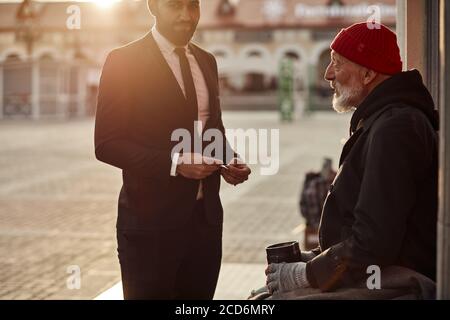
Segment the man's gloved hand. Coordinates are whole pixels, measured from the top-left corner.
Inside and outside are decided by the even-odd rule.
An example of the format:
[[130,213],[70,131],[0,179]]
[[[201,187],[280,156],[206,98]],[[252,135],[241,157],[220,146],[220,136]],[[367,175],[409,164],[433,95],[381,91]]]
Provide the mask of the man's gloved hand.
[[287,263],[271,264],[267,267],[265,272],[267,277],[266,280],[267,286],[270,293],[283,292],[291,291],[297,289],[310,287],[306,274],[306,263],[302,262],[298,262],[294,263]]

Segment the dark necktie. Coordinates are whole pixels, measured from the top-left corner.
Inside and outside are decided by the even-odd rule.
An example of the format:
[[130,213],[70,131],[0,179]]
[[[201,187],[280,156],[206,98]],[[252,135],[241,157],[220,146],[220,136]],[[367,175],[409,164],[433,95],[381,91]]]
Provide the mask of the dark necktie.
[[198,105],[196,92],[192,74],[190,66],[186,54],[186,48],[178,47],[173,50],[179,56],[180,65],[182,73],[183,80],[185,92],[185,98],[190,109],[194,114],[196,120],[198,116]]

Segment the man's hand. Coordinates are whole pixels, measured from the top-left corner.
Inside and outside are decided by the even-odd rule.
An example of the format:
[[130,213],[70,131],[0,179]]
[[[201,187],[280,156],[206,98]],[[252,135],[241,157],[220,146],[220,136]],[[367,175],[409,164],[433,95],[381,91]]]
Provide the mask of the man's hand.
[[265,272],[267,277],[266,282],[268,289],[271,294],[278,292],[286,292],[301,288],[305,288],[310,287],[306,274],[306,263],[302,262],[297,262],[295,263],[289,263],[271,264],[267,267]]
[[186,178],[192,179],[199,180],[203,179],[209,176],[214,172],[218,170],[223,163],[221,160],[205,157],[204,158],[201,154],[185,153],[181,154],[178,160],[178,164],[176,170],[176,172]]
[[221,174],[227,183],[231,184],[235,186],[242,183],[247,180],[251,172],[250,168],[244,163],[240,160],[234,157],[227,166],[221,166]]

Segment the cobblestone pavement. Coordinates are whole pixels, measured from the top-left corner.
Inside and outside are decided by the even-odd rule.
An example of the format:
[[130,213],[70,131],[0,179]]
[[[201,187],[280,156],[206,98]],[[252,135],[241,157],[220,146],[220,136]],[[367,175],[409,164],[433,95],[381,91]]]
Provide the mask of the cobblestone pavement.
[[[117,259],[115,235],[116,203],[121,180],[120,171],[95,160],[93,149],[93,119],[70,121],[0,121],[0,299],[91,299],[116,284],[120,279],[120,271]],[[245,298],[245,292],[264,279],[265,246],[275,242],[302,238],[294,229],[301,221],[298,211],[298,196],[304,174],[307,170],[319,168],[323,156],[330,156],[337,162],[341,147],[341,139],[346,136],[349,115],[337,115],[333,113],[318,113],[306,118],[287,124],[279,124],[276,113],[224,112],[224,122],[228,128],[280,128],[280,171],[274,176],[262,176],[258,166],[252,165],[253,173],[250,180],[244,185],[234,187],[224,184],[221,192],[225,211],[223,265],[216,298]],[[68,289],[71,266],[79,266],[81,273],[81,287],[77,289]]]

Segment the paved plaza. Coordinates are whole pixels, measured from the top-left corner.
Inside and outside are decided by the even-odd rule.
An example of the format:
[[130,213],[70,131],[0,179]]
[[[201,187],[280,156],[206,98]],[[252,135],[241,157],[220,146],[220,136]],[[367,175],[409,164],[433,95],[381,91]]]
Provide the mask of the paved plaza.
[[[106,292],[110,294],[109,298],[117,298],[120,293],[120,271],[116,251],[115,228],[117,198],[121,183],[120,170],[98,162],[94,157],[93,137],[94,119],[69,121],[49,120],[34,121],[4,120],[0,124],[0,299],[93,299]],[[280,123],[276,112],[224,112],[225,127],[230,128],[280,129],[279,172],[271,176],[260,175],[260,165],[251,165],[253,172],[248,182],[237,187],[229,186],[223,180],[221,194],[225,211],[223,245],[223,263],[215,299],[242,299],[247,297],[250,290],[264,284],[265,248],[268,244],[297,239],[302,241],[302,235],[297,227],[302,221],[298,209],[299,194],[305,172],[319,169],[324,156],[332,157],[336,166],[344,138],[348,135],[349,115],[338,115],[333,112],[316,113],[290,123]],[[80,288],[73,288],[73,270],[80,270]]]

